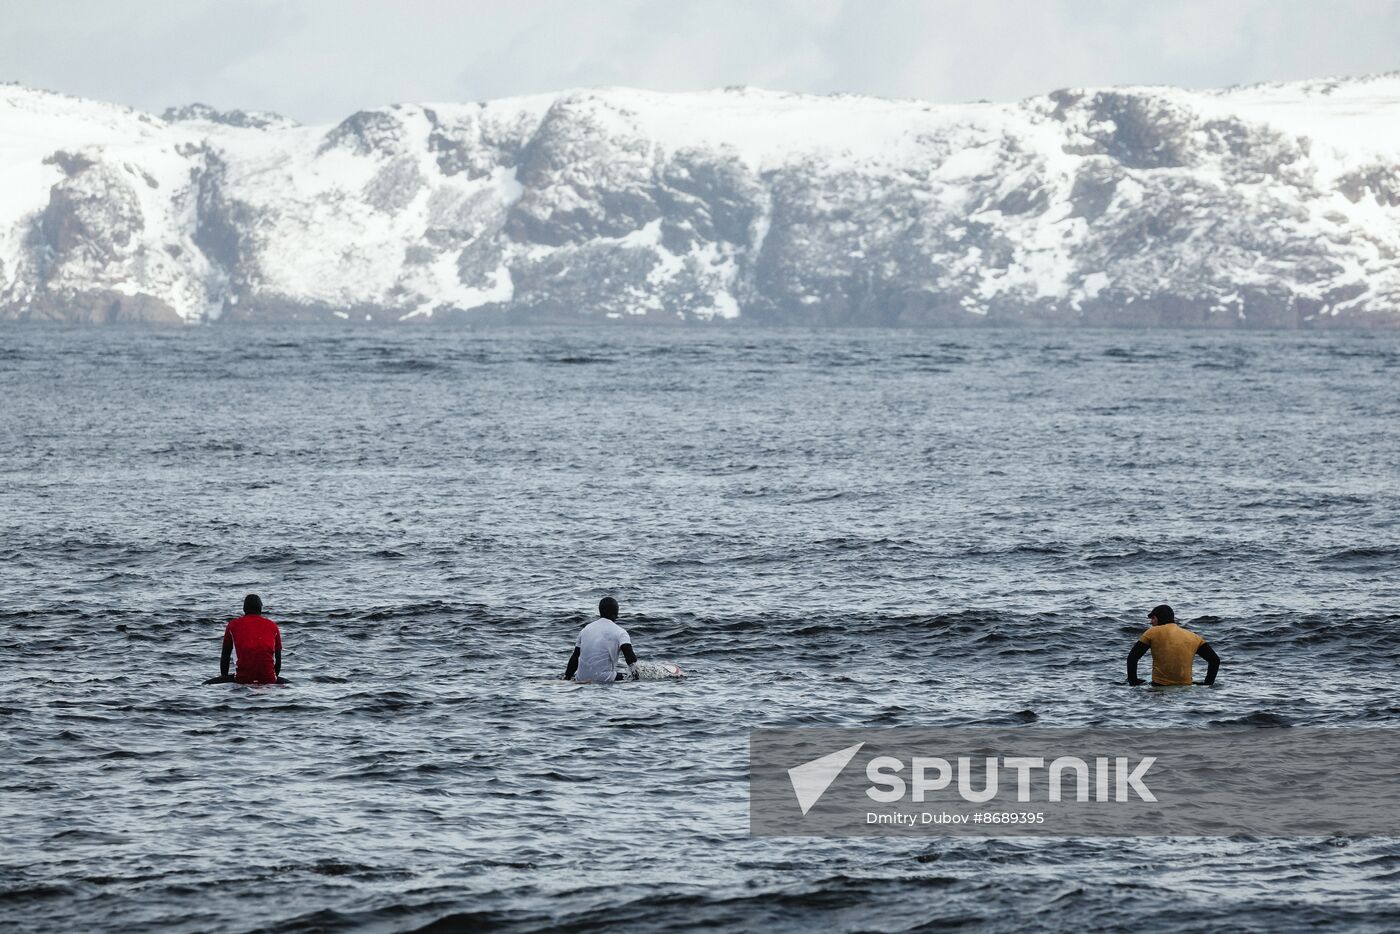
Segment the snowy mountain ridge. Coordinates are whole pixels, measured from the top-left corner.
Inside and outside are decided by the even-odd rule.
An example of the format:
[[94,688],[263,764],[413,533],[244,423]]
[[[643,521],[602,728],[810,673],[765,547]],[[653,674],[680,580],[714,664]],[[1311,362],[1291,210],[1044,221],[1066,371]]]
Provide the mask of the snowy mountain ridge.
[[1011,104],[940,105],[843,95],[820,97],[742,89],[678,94],[599,88],[473,104],[413,104],[361,111],[332,126],[302,126],[278,115],[190,106],[153,114],[13,85],[0,85],[0,319],[201,321],[294,319],[551,321],[740,319],[769,323],[904,325],[1004,322],[1237,326],[1400,326],[1400,74],[1201,91],[1147,87],[1061,91]]

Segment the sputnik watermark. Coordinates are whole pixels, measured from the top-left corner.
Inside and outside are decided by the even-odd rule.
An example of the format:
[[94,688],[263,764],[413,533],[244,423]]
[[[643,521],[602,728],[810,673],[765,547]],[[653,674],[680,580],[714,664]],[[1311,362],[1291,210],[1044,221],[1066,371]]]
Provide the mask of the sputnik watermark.
[[794,792],[803,815],[807,814],[864,744],[860,743],[820,757],[787,770]]
[[[1032,801],[1032,774],[1043,769],[1048,773],[1047,800],[1054,803],[1063,800],[1067,775],[1076,801],[1091,801],[1091,767],[1085,760],[1072,756],[1055,757],[1047,767],[1045,758],[1017,756],[984,759],[981,787],[976,789],[972,757],[956,758],[957,794],[966,802],[983,803],[998,797],[1000,773],[1015,772],[1016,801],[1022,803]],[[945,758],[915,756],[910,764],[910,780],[902,778],[906,763],[890,755],[870,759],[865,772],[871,784],[865,795],[879,803],[893,803],[909,796],[914,803],[923,803],[928,795],[951,787],[955,766]],[[1157,758],[1148,756],[1134,762],[1125,757],[1096,757],[1093,763],[1093,800],[1127,802],[1131,794],[1144,801],[1158,800],[1143,779]],[[795,797],[804,817],[818,801],[865,743],[858,743],[787,769]],[[897,823],[901,820],[874,820],[870,823]],[[923,823],[939,822],[930,818]]]
[[[974,788],[973,759],[965,756],[956,758],[957,793],[964,801],[981,804],[995,799],[1000,791],[999,775],[1004,769],[1016,772],[1016,802],[1032,801],[1032,773],[1038,770],[1047,770],[1046,801],[1055,802],[1063,800],[1063,787],[1066,774],[1071,772],[1075,801],[1090,801],[1090,766],[1080,757],[1063,756],[1053,759],[1047,769],[1045,757],[985,758],[981,788]],[[899,801],[909,793],[914,803],[923,803],[928,794],[949,788],[954,768],[947,759],[936,757],[914,757],[911,766],[911,780],[907,783],[901,776],[905,763],[891,756],[879,756],[870,761],[865,772],[873,785],[865,792],[871,799],[883,803]],[[1126,757],[1095,757],[1094,800],[1126,802],[1133,793],[1139,800],[1152,802],[1158,800],[1142,780],[1157,758],[1146,756],[1134,762]]]
[[[881,834],[886,833],[1094,836],[1151,835],[1400,835],[1400,730],[1225,729],[1111,730],[1029,728],[1016,730],[757,730],[750,741],[750,813],[752,833],[771,835]],[[1346,762],[1345,781],[1336,767]]]

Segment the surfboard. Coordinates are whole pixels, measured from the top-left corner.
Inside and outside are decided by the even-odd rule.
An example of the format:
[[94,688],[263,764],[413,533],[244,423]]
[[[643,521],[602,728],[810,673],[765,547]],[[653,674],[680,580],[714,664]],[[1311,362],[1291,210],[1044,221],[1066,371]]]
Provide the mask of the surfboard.
[[680,679],[685,678],[685,674],[679,665],[672,662],[663,661],[661,662],[639,661],[636,681],[656,681]]

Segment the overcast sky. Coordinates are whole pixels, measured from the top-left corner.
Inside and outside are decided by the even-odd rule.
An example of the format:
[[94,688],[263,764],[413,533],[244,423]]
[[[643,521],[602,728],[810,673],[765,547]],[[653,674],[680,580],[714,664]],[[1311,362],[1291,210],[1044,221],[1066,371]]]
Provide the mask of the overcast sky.
[[813,93],[850,92],[944,102],[1017,99],[1060,87],[1154,83],[1195,87],[1400,70],[1400,0],[801,0],[510,0],[503,2],[424,0],[178,0],[6,0],[0,26],[0,79],[158,110],[198,100],[223,108],[271,109],[305,121],[332,121],[361,108],[401,101],[477,100],[582,86],[622,85],[662,90],[693,90],[741,84]]

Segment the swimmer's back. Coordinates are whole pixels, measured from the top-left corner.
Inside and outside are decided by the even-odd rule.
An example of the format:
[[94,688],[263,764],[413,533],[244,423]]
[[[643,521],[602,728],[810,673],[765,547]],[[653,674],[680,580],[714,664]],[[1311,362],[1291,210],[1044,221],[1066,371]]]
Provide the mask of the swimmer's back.
[[630,645],[630,635],[614,621],[606,618],[598,618],[584,627],[577,640],[576,646],[579,651],[579,666],[574,680],[581,682],[598,683],[612,683],[616,678],[616,665],[621,645]]
[[1150,648],[1152,656],[1152,683],[1160,685],[1191,685],[1193,681],[1193,660],[1197,650],[1206,642],[1201,636],[1172,622],[1152,626],[1138,639]]
[[235,681],[244,684],[262,684],[277,683],[278,677],[275,668],[276,653],[281,652],[280,631],[275,622],[258,614],[248,614],[233,620],[227,625],[225,638],[232,641],[237,660]]

